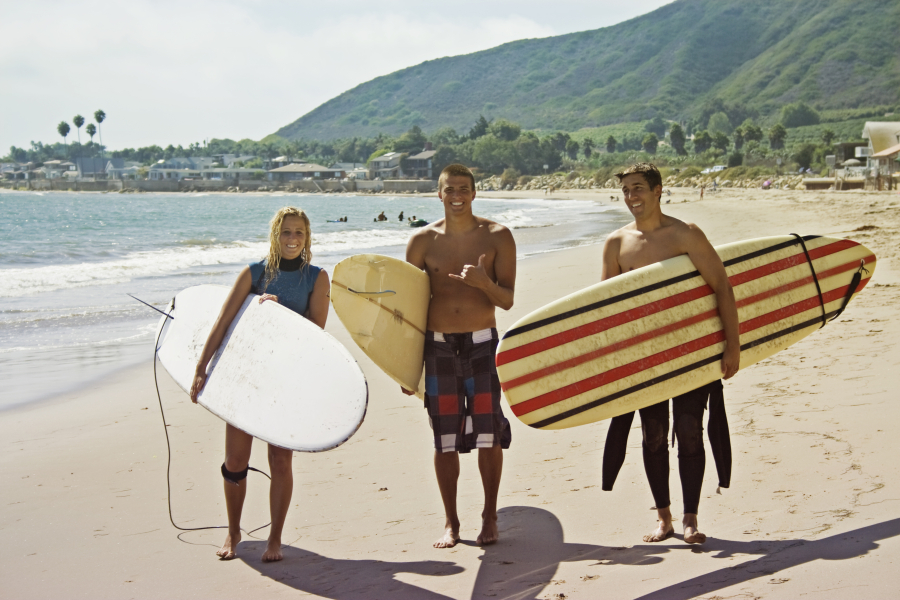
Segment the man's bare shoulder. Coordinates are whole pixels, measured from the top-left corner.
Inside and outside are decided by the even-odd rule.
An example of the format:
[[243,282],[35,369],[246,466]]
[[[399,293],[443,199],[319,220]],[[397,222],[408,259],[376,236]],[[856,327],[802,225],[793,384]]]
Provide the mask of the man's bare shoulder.
[[481,228],[482,226],[492,238],[497,238],[504,239],[513,237],[510,229],[506,226],[486,218],[476,216],[476,220]]
[[607,239],[610,240],[610,239],[615,241],[620,240],[626,236],[637,231],[635,223],[632,222],[614,231],[608,235]]
[[681,240],[687,243],[693,242],[701,239],[706,240],[705,234],[699,226],[694,223],[680,220],[673,217],[668,217],[671,221],[670,227],[672,228],[672,232]]
[[441,219],[417,229],[415,231],[410,237],[410,243],[421,243],[433,239],[435,233],[444,233],[444,225],[445,219]]

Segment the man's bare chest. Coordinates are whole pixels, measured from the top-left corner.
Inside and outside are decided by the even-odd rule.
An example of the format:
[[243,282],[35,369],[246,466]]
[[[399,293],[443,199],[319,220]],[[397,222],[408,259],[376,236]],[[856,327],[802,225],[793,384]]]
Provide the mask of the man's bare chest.
[[628,235],[622,242],[619,254],[619,264],[623,271],[629,271],[660,262],[684,253],[673,236],[665,235]]
[[484,264],[486,269],[490,270],[489,265],[493,264],[495,250],[489,239],[479,236],[470,239],[452,240],[435,240],[430,246],[424,256],[426,267],[430,273],[460,273],[465,265],[477,265],[481,255],[485,255]]

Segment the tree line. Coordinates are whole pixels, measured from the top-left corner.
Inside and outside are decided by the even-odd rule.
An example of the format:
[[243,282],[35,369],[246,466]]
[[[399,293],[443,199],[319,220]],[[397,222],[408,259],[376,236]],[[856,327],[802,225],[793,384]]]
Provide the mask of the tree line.
[[[334,162],[365,163],[388,152],[402,153],[401,168],[409,156],[422,151],[429,141],[435,150],[433,165],[435,173],[451,162],[464,163],[485,174],[515,173],[532,175],[599,164],[597,149],[606,150],[604,163],[612,160],[625,163],[641,154],[647,159],[658,155],[687,160],[692,153],[699,162],[726,161],[730,167],[741,165],[746,158],[765,158],[784,151],[788,128],[817,124],[822,119],[814,109],[801,102],[783,105],[778,120],[764,130],[757,112],[742,105],[715,100],[705,104],[694,118],[683,121],[667,120],[657,116],[644,124],[642,129],[615,136],[609,135],[598,144],[592,137],[573,138],[572,133],[556,132],[543,135],[523,130],[519,124],[502,118],[489,120],[482,115],[465,134],[445,126],[428,135],[417,125],[397,137],[384,134],[369,138],[355,137],[330,141],[267,139],[261,141],[216,139],[189,144],[127,148],[106,152],[102,142],[95,144],[93,138],[106,118],[105,112],[99,109],[85,129],[91,140],[81,145],[80,130],[86,121],[80,114],[72,118],[79,141],[66,142],[71,129],[67,121],[60,122],[56,130],[63,138],[63,144],[32,143],[30,148],[11,147],[9,158],[21,162],[39,162],[72,156],[108,156],[146,164],[181,156],[250,155],[256,157],[239,166],[262,167],[266,161],[279,156],[329,165]],[[792,157],[801,167],[824,163],[824,157],[836,137],[833,131],[824,128],[821,133],[821,145],[808,143],[796,149]]]

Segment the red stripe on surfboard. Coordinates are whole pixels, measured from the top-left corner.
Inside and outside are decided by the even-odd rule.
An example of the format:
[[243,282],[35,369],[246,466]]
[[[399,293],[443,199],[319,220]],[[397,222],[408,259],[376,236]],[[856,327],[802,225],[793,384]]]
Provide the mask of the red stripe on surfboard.
[[497,367],[571,342],[609,329],[706,296],[712,294],[712,290],[707,284],[626,311],[573,328],[500,353],[496,357]]
[[[513,413],[518,417],[603,386],[708,347],[724,340],[724,332],[718,331],[652,355],[593,376],[580,381],[511,406]],[[740,330],[742,334],[820,306],[819,296],[812,297],[741,323]],[[822,294],[826,304],[845,297],[849,284]],[[859,291],[869,282],[867,278],[860,282]]]
[[[541,378],[573,368],[600,357],[698,323],[717,316],[717,310],[713,309],[694,316],[607,346],[589,352],[501,383],[502,389],[508,391]],[[801,279],[741,300],[737,302],[738,309],[803,286],[812,284],[813,280],[811,275]],[[857,269],[860,264],[857,260],[818,273],[820,281],[848,271]],[[867,264],[873,262],[876,258],[871,254],[866,260]]]
[[603,356],[642,342],[649,340],[715,317],[719,314],[715,308],[705,312],[680,321],[601,348],[505,382],[501,382],[502,390],[507,391],[533,381],[577,366]]
[[[712,294],[712,290],[708,285],[704,285],[601,319],[498,353],[495,359],[498,367],[606,330]],[[730,277],[729,281],[736,286],[806,262],[806,256],[800,253]],[[859,245],[849,240],[840,240],[810,251],[810,258],[814,260]]]
[[[782,270],[807,263],[806,257],[803,253],[799,253],[729,277],[732,286],[738,286]],[[810,259],[815,260],[857,246],[858,243],[847,240],[840,240],[809,251]]]
[[[778,295],[805,285],[813,284],[814,282],[812,275],[805,277],[783,285],[740,300],[736,302],[737,309]],[[858,269],[859,265],[859,261],[855,260],[817,273],[817,277],[821,281],[848,271],[852,271]],[[875,261],[875,255],[870,255],[864,259],[865,265]]]

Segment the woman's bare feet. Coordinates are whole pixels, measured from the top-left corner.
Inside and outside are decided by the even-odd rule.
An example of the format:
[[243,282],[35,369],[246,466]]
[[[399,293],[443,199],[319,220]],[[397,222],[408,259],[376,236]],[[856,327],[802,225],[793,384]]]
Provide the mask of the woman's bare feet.
[[482,530],[476,540],[476,544],[480,546],[490,545],[498,541],[499,535],[496,516],[492,519],[483,519],[483,525]]
[[281,549],[281,539],[274,540],[270,538],[268,541],[266,550],[262,556],[262,562],[275,562],[283,559],[283,553]]
[[685,514],[683,520],[683,535],[685,543],[694,544],[703,544],[706,540],[706,535],[698,531],[698,522],[696,514]]
[[661,542],[674,536],[674,528],[671,520],[661,520],[658,521],[658,527],[650,534],[643,537],[644,542],[652,543]]
[[234,559],[237,555],[236,553],[237,547],[241,539],[240,533],[239,532],[235,534],[229,533],[222,547],[216,554],[223,560],[229,560]]

